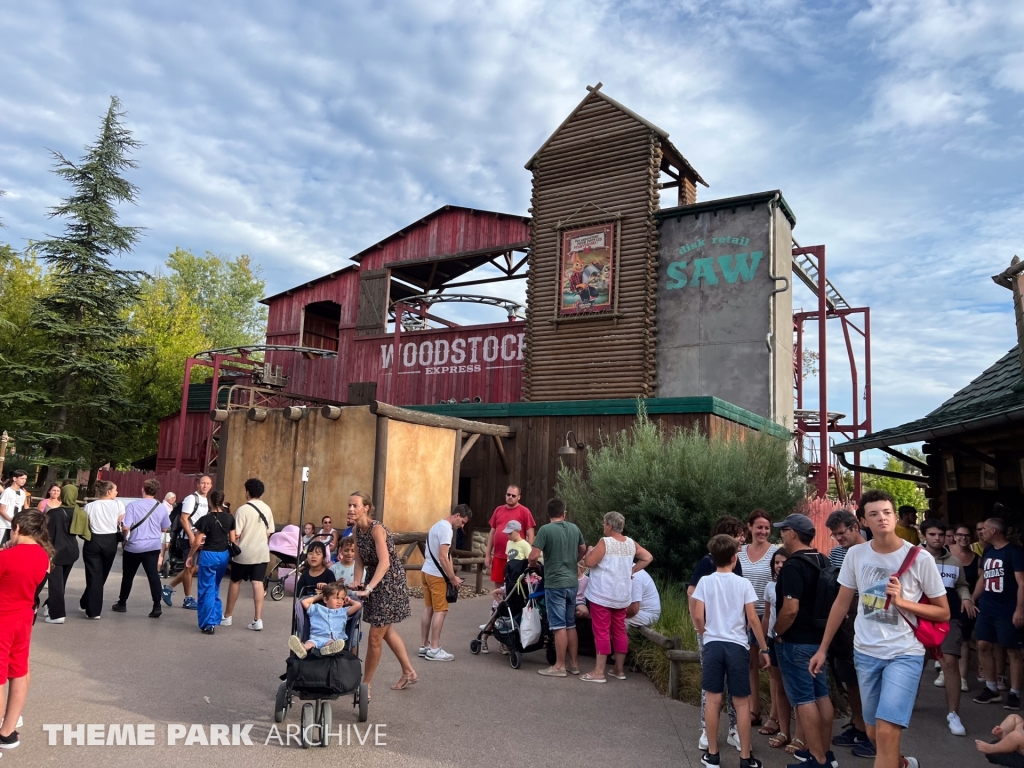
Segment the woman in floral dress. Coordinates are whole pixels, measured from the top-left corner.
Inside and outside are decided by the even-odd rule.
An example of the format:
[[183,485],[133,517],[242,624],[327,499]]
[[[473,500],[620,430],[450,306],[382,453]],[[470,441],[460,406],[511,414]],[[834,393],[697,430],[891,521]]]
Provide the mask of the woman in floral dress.
[[357,548],[355,574],[363,573],[364,566],[370,575],[363,589],[355,593],[363,601],[363,618],[370,626],[368,647],[365,660],[364,680],[369,688],[381,657],[383,641],[387,643],[401,665],[402,677],[392,686],[392,690],[402,690],[418,682],[418,676],[411,664],[403,641],[392,625],[409,617],[411,612],[405,570],[396,554],[391,535],[380,521],[374,519],[372,502],[368,494],[356,491],[350,497],[348,507],[348,524],[353,527]]

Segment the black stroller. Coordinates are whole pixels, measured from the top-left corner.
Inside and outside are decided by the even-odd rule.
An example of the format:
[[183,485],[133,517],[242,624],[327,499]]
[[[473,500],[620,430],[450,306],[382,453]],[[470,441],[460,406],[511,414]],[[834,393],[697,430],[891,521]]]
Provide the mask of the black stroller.
[[[521,668],[523,655],[544,648],[549,666],[557,662],[553,634],[549,628],[543,602],[543,568],[539,566],[530,566],[527,560],[510,560],[505,567],[505,596],[475,639],[471,641],[470,650],[475,655],[479,654],[485,637],[493,637],[509,650],[509,662],[513,669]],[[530,600],[534,600],[541,616],[541,634],[537,641],[525,647],[521,644],[519,626],[523,612]],[[529,584],[531,575],[536,576],[539,581],[531,593]]]
[[[333,714],[331,702],[345,695],[353,695],[353,707],[358,707],[358,721],[367,721],[369,701],[367,685],[362,682],[362,671],[359,653],[361,610],[348,619],[347,630],[350,645],[340,653],[328,656],[310,655],[303,659],[290,655],[276,695],[274,715],[275,723],[284,722],[294,697],[303,702],[300,719],[301,726],[300,737],[303,748],[314,746],[328,746],[332,728]],[[300,598],[310,596],[312,591],[296,598],[291,632],[304,640],[309,639],[309,623]]]

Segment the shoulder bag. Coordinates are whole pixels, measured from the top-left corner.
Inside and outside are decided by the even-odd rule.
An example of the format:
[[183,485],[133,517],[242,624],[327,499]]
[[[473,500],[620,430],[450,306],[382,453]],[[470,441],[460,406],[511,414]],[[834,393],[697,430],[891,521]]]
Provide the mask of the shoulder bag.
[[261,510],[250,502],[247,502],[241,506],[249,506],[253,508],[257,513],[266,528],[268,532],[268,536],[273,533],[267,520]]
[[[949,622],[937,622],[917,616],[916,624],[911,622],[907,616],[897,608],[897,611],[912,628],[916,639],[923,645],[928,655],[935,659],[942,659],[940,647],[950,629]],[[907,573],[912,566],[921,550],[921,546],[913,546],[908,552],[901,566],[894,576],[898,578]],[[930,599],[923,593],[918,603],[925,604],[930,604]]]
[[143,524],[152,515],[155,510],[162,502],[158,500],[142,519],[130,526],[127,533],[119,540],[127,542],[132,532]]
[[427,544],[426,548],[438,570],[441,572],[446,584],[446,600],[449,604],[454,603],[458,600],[459,594],[459,590],[448,578],[446,573],[430,549],[429,544],[429,532],[428,535]]
[[222,513],[212,513],[215,521],[227,538],[227,550],[231,558],[238,558],[242,553],[240,546],[236,543],[231,541],[229,533],[224,527],[217,516]]

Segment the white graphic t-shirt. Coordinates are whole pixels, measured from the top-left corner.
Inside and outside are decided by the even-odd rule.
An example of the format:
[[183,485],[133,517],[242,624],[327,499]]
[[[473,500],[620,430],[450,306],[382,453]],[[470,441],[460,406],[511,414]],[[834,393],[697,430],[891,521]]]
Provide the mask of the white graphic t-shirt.
[[[839,576],[839,584],[859,592],[858,610],[855,625],[854,647],[856,651],[880,659],[892,659],[903,655],[923,656],[926,650],[915,638],[913,628],[900,614],[893,603],[885,594],[889,579],[899,570],[912,545],[905,542],[901,548],[889,554],[881,554],[874,551],[870,541],[850,548],[845,557]],[[946,596],[946,591],[933,557],[922,548],[908,572],[900,577],[903,599],[917,603],[923,594],[932,599]],[[913,615],[904,610],[907,617],[913,620]]]

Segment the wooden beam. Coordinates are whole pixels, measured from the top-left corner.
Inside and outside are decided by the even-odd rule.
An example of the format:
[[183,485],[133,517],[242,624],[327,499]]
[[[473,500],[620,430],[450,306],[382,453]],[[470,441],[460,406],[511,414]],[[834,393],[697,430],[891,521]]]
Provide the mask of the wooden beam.
[[[452,490],[451,493],[451,502],[453,510],[458,503],[458,499],[459,483],[461,475],[461,462],[468,449],[463,446],[463,434],[462,430],[456,430],[454,445]],[[472,443],[479,438],[479,435],[473,435],[471,439],[466,441],[472,448]]]
[[[383,513],[385,500],[384,496],[386,475],[388,432],[388,419],[378,416],[376,427],[376,440],[374,460],[373,499],[376,506],[376,517],[383,522]],[[371,412],[373,412],[373,406],[371,402]]]
[[[473,434],[461,445],[461,452],[459,456],[459,461],[464,460],[466,456],[480,438],[480,434]],[[460,439],[461,437],[461,429],[460,431]]]
[[395,406],[379,401],[370,404],[371,411],[376,415],[410,423],[463,431],[472,434],[480,434],[511,438],[515,437],[515,431],[506,425],[484,423],[453,417],[415,411]]
[[439,290],[485,284],[509,281],[514,280],[526,279],[528,275],[510,275],[499,277],[482,279],[453,283],[441,286]]
[[502,444],[500,436],[496,435],[492,435],[496,450],[505,475],[510,475],[510,469],[507,457]]
[[517,263],[510,269],[510,274],[515,274],[524,264],[528,262],[529,256],[530,255],[526,255]]
[[431,267],[430,274],[425,287],[428,293],[433,283],[434,279],[437,273],[438,262],[434,262]]

